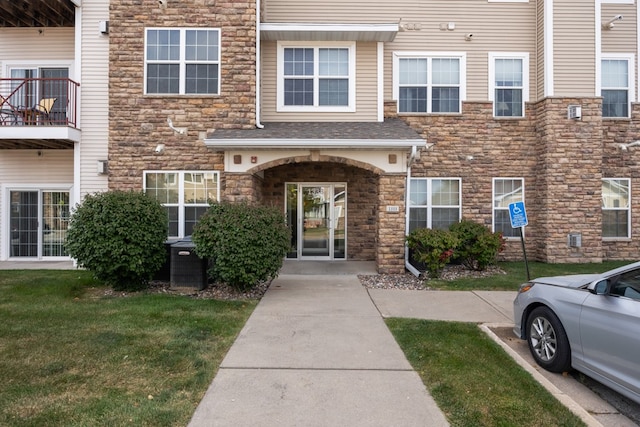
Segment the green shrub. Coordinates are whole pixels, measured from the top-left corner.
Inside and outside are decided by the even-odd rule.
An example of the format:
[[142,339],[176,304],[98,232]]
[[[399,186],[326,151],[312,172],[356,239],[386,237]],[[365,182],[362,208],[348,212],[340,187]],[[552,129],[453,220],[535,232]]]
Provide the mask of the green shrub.
[[412,231],[407,237],[407,244],[410,249],[414,250],[414,258],[425,265],[430,277],[434,278],[438,278],[443,269],[451,259],[459,242],[459,240],[455,233],[446,230],[423,228]]
[[245,203],[237,204],[224,202],[212,204],[208,211],[201,217],[194,228],[192,239],[196,246],[196,253],[203,258],[212,260],[209,275],[212,279],[224,282],[237,289],[244,290],[252,288],[260,282],[275,277],[290,246],[290,232],[285,223],[285,217],[281,210],[275,208],[250,205]]
[[86,196],[82,203],[76,207],[71,218],[67,235],[66,246],[69,254],[76,259],[79,265],[89,270],[100,280],[111,286],[116,290],[137,290],[144,289],[155,272],[159,270],[166,258],[166,250],[164,246],[167,236],[167,218],[165,209],[154,199],[140,192],[111,191]]
[[472,270],[482,271],[486,269],[488,265],[495,264],[498,253],[504,249],[504,240],[501,233],[492,233],[486,226],[463,218],[463,220],[450,226],[449,230],[457,235],[460,241],[458,248],[453,259],[458,260],[466,267]]

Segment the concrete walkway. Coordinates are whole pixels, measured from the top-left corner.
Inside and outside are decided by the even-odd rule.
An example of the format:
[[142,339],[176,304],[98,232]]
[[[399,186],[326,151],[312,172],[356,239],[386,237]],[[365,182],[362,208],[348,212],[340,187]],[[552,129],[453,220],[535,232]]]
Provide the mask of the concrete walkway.
[[190,422],[190,427],[255,425],[264,426],[447,426],[446,419],[429,394],[417,373],[413,371],[368,294],[354,274],[330,275],[307,275],[283,274],[274,281],[250,318],[222,363],[219,371]]
[[[484,291],[424,291],[365,289],[357,278],[357,274],[376,274],[375,264],[366,262],[311,262],[295,261],[285,263],[278,278],[271,285],[225,358],[215,378],[192,418],[190,426],[355,426],[447,426],[447,421],[404,356],[382,319],[387,316],[482,323],[481,328],[537,380],[589,426],[631,427],[637,425],[572,377],[549,373],[536,366],[525,343],[512,335],[512,303],[516,292]],[[71,262],[16,262],[0,262],[0,269],[75,269]]]

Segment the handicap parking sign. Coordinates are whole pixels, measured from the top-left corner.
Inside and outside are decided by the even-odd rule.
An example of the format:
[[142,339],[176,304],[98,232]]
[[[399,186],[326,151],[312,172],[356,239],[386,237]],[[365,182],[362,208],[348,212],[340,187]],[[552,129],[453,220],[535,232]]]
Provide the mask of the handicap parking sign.
[[509,204],[509,211],[511,224],[512,228],[518,228],[523,227],[528,225],[528,222],[524,202],[520,201],[522,202],[517,202]]

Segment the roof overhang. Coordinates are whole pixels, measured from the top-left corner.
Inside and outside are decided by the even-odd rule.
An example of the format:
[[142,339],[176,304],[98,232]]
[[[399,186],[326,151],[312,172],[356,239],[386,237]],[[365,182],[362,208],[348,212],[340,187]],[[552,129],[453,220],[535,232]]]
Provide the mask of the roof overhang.
[[302,149],[324,149],[328,148],[339,149],[347,149],[380,150],[397,149],[408,150],[416,146],[420,147],[425,145],[425,140],[421,139],[409,140],[373,140],[343,139],[276,139],[272,138],[266,139],[247,139],[240,138],[236,139],[226,139],[222,140],[214,139],[205,139],[205,145],[210,148],[220,150],[234,149],[235,150],[250,150],[258,148],[263,149],[279,150]]
[[336,23],[325,24],[313,23],[260,23],[260,30],[261,40],[270,41],[350,41],[373,42],[390,42],[394,40],[399,29],[399,23],[346,24]]
[[400,119],[388,119],[383,122],[276,122],[264,123],[262,129],[218,129],[208,135],[204,142],[207,147],[220,151],[233,150],[250,150],[254,149],[287,150],[295,149],[396,150],[408,151],[415,147],[424,147],[427,141]]

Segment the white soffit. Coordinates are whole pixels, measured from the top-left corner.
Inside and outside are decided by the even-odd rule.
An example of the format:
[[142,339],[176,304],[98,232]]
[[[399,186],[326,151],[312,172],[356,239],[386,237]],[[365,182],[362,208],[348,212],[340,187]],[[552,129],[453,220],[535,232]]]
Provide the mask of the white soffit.
[[389,42],[394,40],[399,28],[398,23],[362,24],[339,24],[295,23],[261,23],[260,28],[261,40],[270,41],[350,41],[373,42]]

